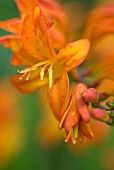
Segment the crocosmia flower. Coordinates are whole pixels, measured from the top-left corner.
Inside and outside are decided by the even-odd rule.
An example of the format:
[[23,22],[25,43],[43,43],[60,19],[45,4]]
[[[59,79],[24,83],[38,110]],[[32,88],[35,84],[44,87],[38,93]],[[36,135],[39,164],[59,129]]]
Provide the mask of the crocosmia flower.
[[[89,50],[90,44],[88,40],[86,39],[76,41],[68,44],[56,54],[52,45],[52,44],[47,27],[45,20],[43,16],[42,12],[39,7],[36,7],[36,8],[28,13],[25,18],[22,25],[21,36],[22,47],[25,51],[25,55],[20,55],[20,60],[25,59],[23,66],[27,67],[26,68],[20,71],[18,71],[21,75],[16,76],[12,77],[12,81],[15,86],[20,90],[23,92],[27,93],[35,91],[37,88],[48,83],[49,83],[50,90],[52,86],[57,79],[60,78],[63,72],[66,74],[66,72],[68,72],[72,70],[80,64],[82,63],[86,56]],[[24,57],[28,55],[28,58]],[[29,65],[28,67],[28,63],[29,61]]]
[[[64,128],[66,132],[65,141],[66,142],[71,142],[76,143],[76,141],[79,141],[81,143],[83,140],[84,136],[88,138],[89,139],[93,139],[93,134],[91,130],[90,123],[90,114],[89,103],[93,102],[98,100],[98,93],[95,89],[89,88],[91,89],[87,89],[86,85],[79,83],[74,89],[72,93],[69,101],[67,105],[68,91],[68,82],[66,81],[64,76],[64,81],[62,82],[59,81],[55,84],[50,92],[50,104],[52,108],[54,114],[57,119],[58,119],[59,123],[59,127],[60,129]],[[64,83],[64,90],[62,90],[62,87]]]
[[110,34],[114,33],[114,25],[113,27],[114,23],[114,4],[110,4],[112,5],[105,5],[97,8],[91,12],[88,18],[85,31],[84,36],[89,37],[87,38],[92,38],[90,39],[94,41],[92,42],[97,42],[95,41],[100,39],[98,38],[103,38],[101,37],[108,35],[106,34]]
[[[43,14],[44,16],[47,15],[47,17],[45,17],[47,24],[47,26],[49,29],[50,36],[52,40],[54,48],[57,49],[58,49],[64,46],[66,41],[65,32],[66,34],[67,26],[67,18],[65,14],[62,10],[60,6],[56,1],[52,0],[45,1],[39,0],[26,0],[28,1],[22,0],[16,0],[16,3],[20,13],[20,17],[0,22],[0,28],[1,28],[13,34],[15,36],[10,35],[6,36],[0,38],[0,43],[5,45],[6,48],[6,43],[8,44],[9,41],[9,46],[14,54],[14,51],[12,50],[12,46],[11,44],[14,39],[18,39],[21,33],[21,28],[24,18],[28,12],[38,6],[43,10],[44,14]],[[15,65],[14,62],[11,61],[11,63]],[[56,33],[56,37],[55,35]]]

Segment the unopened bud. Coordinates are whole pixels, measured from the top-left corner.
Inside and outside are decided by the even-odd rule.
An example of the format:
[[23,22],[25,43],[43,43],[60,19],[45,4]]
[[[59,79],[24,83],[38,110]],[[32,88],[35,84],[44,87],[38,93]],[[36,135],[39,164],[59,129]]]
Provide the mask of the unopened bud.
[[96,89],[92,88],[87,89],[84,93],[83,91],[82,96],[87,103],[92,102],[92,103],[96,103],[98,101],[99,95]]
[[110,118],[106,110],[100,109],[96,108],[98,109],[93,109],[91,113],[92,113],[93,118],[94,118],[101,121],[106,122],[107,122],[111,119]]

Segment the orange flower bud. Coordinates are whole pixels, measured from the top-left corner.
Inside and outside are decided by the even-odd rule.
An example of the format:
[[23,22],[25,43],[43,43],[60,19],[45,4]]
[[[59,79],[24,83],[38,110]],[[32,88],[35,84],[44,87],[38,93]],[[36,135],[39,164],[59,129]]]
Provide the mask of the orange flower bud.
[[110,118],[106,111],[106,110],[99,109],[97,108],[98,109],[93,109],[92,112],[92,116],[96,119],[104,122],[108,122]]
[[99,95],[96,89],[92,88],[87,89],[83,94],[82,92],[82,96],[87,103],[91,102],[94,103],[98,101]]
[[60,120],[59,127],[60,129],[64,128],[66,132],[65,141],[66,142],[70,142],[71,140],[74,145],[76,142],[77,141],[81,143],[83,140],[83,139],[85,135],[88,139],[92,139],[93,138],[93,134],[89,125],[90,119],[90,115],[88,105],[89,104],[85,102],[81,95],[87,88],[84,84],[80,83],[75,87],[75,88],[72,93],[70,99],[69,103],[67,107],[62,115],[62,118]]

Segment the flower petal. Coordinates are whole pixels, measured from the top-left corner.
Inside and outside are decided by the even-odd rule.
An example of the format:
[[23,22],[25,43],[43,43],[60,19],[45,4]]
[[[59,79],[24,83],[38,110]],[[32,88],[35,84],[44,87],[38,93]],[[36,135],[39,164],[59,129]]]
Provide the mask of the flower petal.
[[[54,49],[58,49],[62,48],[65,44],[66,40],[65,35],[61,32],[60,32],[56,29],[53,27],[49,28],[49,30],[50,35],[53,45]],[[56,36],[55,37],[55,35],[56,35]]]
[[61,110],[64,110],[65,104],[67,103],[65,103],[67,99],[68,95],[69,85],[68,76],[66,72],[62,72],[64,73],[62,74],[60,79],[58,80],[57,81],[53,86],[50,92],[50,99],[49,101],[53,112],[55,116],[58,120],[60,120],[62,112],[64,112]]
[[79,94],[77,94],[76,98],[77,106],[78,110],[81,115],[81,116],[84,121],[84,122],[88,123],[90,120],[90,114],[88,109],[88,105],[84,102],[81,95]]
[[67,44],[58,54],[58,60],[62,63],[64,64],[66,71],[71,71],[80,64],[81,64],[87,55],[88,52],[90,47],[90,43],[88,39],[82,39],[84,40],[79,40],[72,43]]
[[90,125],[90,124],[85,123],[82,119],[80,122],[79,128],[84,135],[85,136],[89,139],[93,139],[94,137],[94,136],[91,130]]
[[10,36],[5,36],[0,38],[0,44],[3,44],[4,46],[5,47],[10,48],[13,54],[13,56],[11,60],[11,64],[15,66],[19,65],[30,66],[34,64],[36,61],[37,63],[37,59],[33,57],[30,56],[25,50],[22,45],[21,40],[20,42],[20,37],[12,35],[8,35]]
[[18,79],[22,76],[18,75],[11,77],[11,81],[12,83],[16,88],[17,89],[23,93],[32,93],[38,89],[38,88],[43,86],[47,84],[48,84],[48,78],[44,78],[43,80],[40,80],[40,75],[39,77],[40,70],[35,70],[37,71],[31,72],[30,78],[31,79],[27,80],[23,77],[23,78],[22,80]]
[[29,11],[36,7],[38,4],[37,5],[37,0],[16,0],[16,3],[21,14],[21,15],[25,14]]
[[15,18],[13,19],[8,20],[4,21],[1,21],[0,24],[0,28],[1,28],[7,31],[13,33],[17,33],[15,34],[20,33],[21,21],[19,18]]
[[66,30],[67,24],[67,18],[64,12],[64,11],[59,4],[60,3],[56,3],[58,2],[54,0],[46,0],[40,1],[42,0],[37,0],[38,4],[38,5],[42,10],[46,12],[47,15],[52,17],[57,24],[59,24],[59,25],[63,31]]
[[43,60],[54,57],[55,55],[54,49],[53,49],[50,38],[48,33],[47,28],[44,17],[43,18],[43,14],[38,6],[36,8],[28,13],[25,18],[23,22],[22,29],[22,39],[23,45],[26,50],[29,54],[30,55],[36,58],[40,61]]

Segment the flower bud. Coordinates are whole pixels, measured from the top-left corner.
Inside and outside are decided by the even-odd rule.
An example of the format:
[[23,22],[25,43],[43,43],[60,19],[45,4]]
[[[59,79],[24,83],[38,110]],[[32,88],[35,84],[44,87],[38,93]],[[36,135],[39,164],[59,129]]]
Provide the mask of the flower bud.
[[106,110],[100,109],[96,108],[98,109],[93,109],[92,112],[93,119],[94,118],[101,121],[106,122],[108,122],[110,118]]
[[98,101],[99,95],[96,89],[92,88],[87,89],[84,93],[83,91],[82,96],[87,103],[92,102],[92,103],[96,103]]

